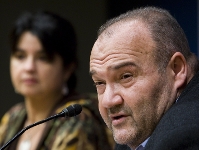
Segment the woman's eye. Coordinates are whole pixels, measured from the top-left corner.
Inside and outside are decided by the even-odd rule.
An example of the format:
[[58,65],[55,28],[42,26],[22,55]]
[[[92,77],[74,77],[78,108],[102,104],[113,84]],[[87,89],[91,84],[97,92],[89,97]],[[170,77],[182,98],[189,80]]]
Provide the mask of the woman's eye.
[[12,56],[18,59],[20,59],[20,60],[25,58],[25,54],[23,53],[17,52],[12,55]]
[[46,60],[47,58],[48,57],[44,54],[39,54],[37,57],[42,60]]

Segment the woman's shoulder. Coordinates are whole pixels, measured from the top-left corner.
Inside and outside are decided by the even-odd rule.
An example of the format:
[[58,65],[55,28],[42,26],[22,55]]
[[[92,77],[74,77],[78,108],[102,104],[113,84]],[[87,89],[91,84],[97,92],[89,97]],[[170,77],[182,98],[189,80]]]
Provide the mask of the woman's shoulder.
[[[23,103],[19,103],[17,104],[12,107],[5,113],[1,119],[0,126],[0,143],[2,143],[5,138],[6,138],[10,139],[9,138],[13,136],[10,134],[8,135],[7,131],[9,130],[9,131],[13,131],[13,134],[16,128],[17,124],[18,121],[22,119],[25,114],[26,110],[25,112],[25,107]],[[12,132],[8,132],[10,133],[11,133]]]
[[95,93],[88,93],[84,94],[78,94],[72,95],[68,97],[65,97],[60,105],[57,107],[56,112],[57,113],[61,112],[64,109],[70,106],[71,105],[78,104],[82,106],[82,113],[86,113],[86,111],[88,115],[89,114],[88,112],[92,113],[93,115],[93,113],[99,115],[98,107],[97,96]]
[[[71,146],[77,145],[75,146],[79,145],[81,148],[86,150],[89,149],[93,150],[94,149],[102,149],[104,146],[108,148],[104,148],[107,149],[111,149],[110,146],[111,148],[113,144],[112,142],[106,126],[99,113],[97,105],[97,95],[92,93],[87,93],[89,94],[77,95],[76,95],[67,99],[57,110],[56,114],[57,113],[61,112],[64,108],[66,108],[71,105],[78,104],[82,106],[82,112],[78,115],[74,117],[64,118],[60,118],[56,120],[56,126],[60,126],[56,133],[58,134],[51,134],[57,136],[56,140],[57,141],[53,143],[61,143],[64,145],[70,145],[71,141],[73,141],[74,142]],[[91,148],[86,148],[85,146],[89,147]],[[70,137],[69,135],[70,132]],[[57,145],[56,148],[58,147]]]
[[24,103],[18,103],[16,104],[9,109],[3,116],[1,120],[1,123],[5,122],[9,122],[7,121],[11,119],[9,118],[12,118],[12,120],[25,113],[26,109],[25,111],[25,107]]

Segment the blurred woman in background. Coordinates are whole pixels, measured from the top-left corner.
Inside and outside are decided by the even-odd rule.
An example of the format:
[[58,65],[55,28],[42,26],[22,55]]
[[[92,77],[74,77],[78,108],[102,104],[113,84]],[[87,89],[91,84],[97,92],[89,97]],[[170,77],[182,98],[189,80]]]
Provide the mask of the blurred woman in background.
[[63,109],[72,104],[81,104],[83,108],[81,114],[76,117],[67,118],[57,118],[29,129],[7,147],[10,150],[66,150],[108,150],[113,149],[113,144],[108,133],[105,125],[98,112],[96,99],[90,95],[81,95],[75,92],[76,82],[75,72],[77,67],[77,44],[75,32],[70,22],[63,18],[51,12],[38,12],[34,14],[30,13],[23,14],[17,21],[11,35],[11,42],[12,48],[10,60],[10,66],[11,78],[15,91],[24,97],[24,103],[17,104],[13,107],[3,116],[0,127],[0,144],[3,145],[22,129],[27,126],[58,113]]

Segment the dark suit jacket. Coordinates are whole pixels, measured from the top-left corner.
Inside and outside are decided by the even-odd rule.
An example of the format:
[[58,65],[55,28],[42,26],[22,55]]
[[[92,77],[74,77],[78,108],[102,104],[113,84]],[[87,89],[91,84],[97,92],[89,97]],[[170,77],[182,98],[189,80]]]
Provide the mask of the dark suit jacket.
[[[178,100],[178,102],[173,105],[166,113],[162,118],[159,123],[150,137],[150,138],[146,145],[145,150],[199,150],[199,71],[192,79],[181,94]],[[116,150],[130,150],[130,148],[119,145],[117,145],[115,149]]]

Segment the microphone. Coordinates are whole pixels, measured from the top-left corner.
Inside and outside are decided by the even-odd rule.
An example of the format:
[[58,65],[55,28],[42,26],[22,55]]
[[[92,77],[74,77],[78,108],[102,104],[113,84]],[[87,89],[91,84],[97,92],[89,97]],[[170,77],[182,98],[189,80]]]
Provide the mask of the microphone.
[[71,105],[66,108],[62,110],[63,111],[58,114],[54,116],[61,117],[72,117],[80,114],[82,110],[82,109],[81,105],[77,104],[73,104],[75,105]]
[[0,148],[0,150],[1,150],[5,149],[8,145],[21,135],[27,130],[42,123],[46,122],[52,119],[60,117],[73,117],[80,114],[82,110],[82,106],[78,104],[73,104],[75,105],[71,105],[64,109],[59,113],[53,116],[49,117],[46,119],[36,122],[35,123],[28,126],[24,128],[19,132],[10,140],[4,145]]

